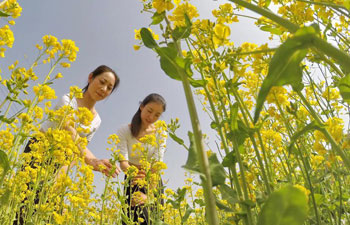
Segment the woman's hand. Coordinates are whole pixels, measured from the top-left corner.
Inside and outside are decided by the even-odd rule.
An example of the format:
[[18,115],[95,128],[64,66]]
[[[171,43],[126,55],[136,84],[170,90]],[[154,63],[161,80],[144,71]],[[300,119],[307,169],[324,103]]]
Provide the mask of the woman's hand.
[[144,170],[139,170],[137,175],[134,177],[132,177],[132,185],[136,185],[137,184],[137,180],[140,179],[145,179],[146,174]]
[[141,192],[136,192],[138,193],[134,193],[132,196],[131,201],[131,206],[143,205],[144,204],[147,202],[147,195]]
[[[111,176],[110,175],[114,178],[121,172],[121,170],[118,165],[115,164],[114,166],[110,163],[108,159],[99,159],[95,158],[90,160],[89,166],[90,164],[93,168],[93,170],[98,171],[103,173],[107,176]],[[112,171],[113,170],[115,171]]]

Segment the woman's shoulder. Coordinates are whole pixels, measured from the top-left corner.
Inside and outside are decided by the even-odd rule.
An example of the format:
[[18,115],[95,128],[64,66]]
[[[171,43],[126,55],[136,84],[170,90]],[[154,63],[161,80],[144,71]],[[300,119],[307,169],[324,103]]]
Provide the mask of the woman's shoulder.
[[125,124],[123,125],[117,129],[117,134],[131,135],[131,132],[129,124]]
[[62,96],[59,101],[58,106],[69,105],[70,105],[74,108],[77,108],[77,103],[75,98],[73,97],[72,99],[69,94],[70,93],[67,93],[63,95]]

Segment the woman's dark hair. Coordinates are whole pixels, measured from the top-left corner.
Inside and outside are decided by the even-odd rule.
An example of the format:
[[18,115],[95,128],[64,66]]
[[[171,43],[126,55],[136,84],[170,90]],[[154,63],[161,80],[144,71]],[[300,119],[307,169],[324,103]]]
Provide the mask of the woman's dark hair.
[[[162,104],[163,108],[163,112],[165,112],[166,108],[166,102],[164,98],[160,95],[155,93],[153,93],[149,95],[140,103],[140,106],[146,106],[149,103],[154,102]],[[140,132],[142,120],[141,122],[141,111],[140,107],[139,107],[138,111],[135,114],[132,119],[131,124],[131,131],[132,135],[136,138]]]
[[[99,65],[92,73],[91,71],[92,77],[93,79],[105,72],[110,72],[114,75],[115,79],[115,83],[114,85],[111,93],[116,89],[120,82],[120,80],[118,76],[114,70],[109,67],[105,65]],[[82,90],[84,92],[86,92],[89,86],[89,82]]]

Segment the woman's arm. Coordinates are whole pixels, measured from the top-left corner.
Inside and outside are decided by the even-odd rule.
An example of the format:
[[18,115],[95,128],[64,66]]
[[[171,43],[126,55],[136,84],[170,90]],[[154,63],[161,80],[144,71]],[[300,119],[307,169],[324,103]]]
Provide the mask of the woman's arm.
[[[83,148],[82,147],[78,145],[78,147],[80,150],[81,155],[84,157],[85,162],[93,167],[93,170],[102,172],[103,173],[108,176],[111,175],[112,177],[116,177],[120,172],[121,171],[118,165],[115,165],[115,171],[111,174],[110,175],[112,168],[113,170],[113,165],[110,163],[108,159],[99,159],[95,157],[95,156],[87,147]],[[73,140],[77,140],[79,137],[79,135],[76,130],[71,126],[66,124],[65,129],[71,132]],[[100,169],[103,168],[102,170]]]

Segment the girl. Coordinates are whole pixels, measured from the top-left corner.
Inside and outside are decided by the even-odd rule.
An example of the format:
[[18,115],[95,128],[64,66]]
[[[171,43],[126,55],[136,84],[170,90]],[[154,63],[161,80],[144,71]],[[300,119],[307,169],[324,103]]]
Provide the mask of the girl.
[[[77,135],[84,137],[86,137],[89,143],[99,127],[101,123],[101,119],[98,113],[95,108],[95,103],[104,99],[110,95],[118,86],[120,81],[118,76],[112,69],[105,65],[101,65],[88,75],[88,83],[83,89],[83,98],[77,98],[70,99],[69,94],[64,95],[59,102],[55,107],[55,110],[65,105],[70,105],[75,111],[79,107],[85,107],[90,110],[94,117],[91,122],[90,126],[82,128],[88,128],[90,132],[88,133],[79,133],[72,127],[68,125],[64,128],[72,133],[72,137],[77,137]],[[97,159],[94,155],[88,148],[83,148],[85,149],[80,149],[81,153],[84,157],[86,163],[92,166],[95,171],[100,171],[101,166],[105,168],[102,172],[107,175],[109,175],[109,173],[112,168],[112,166],[108,159]],[[41,128],[42,131],[47,131],[49,127],[53,127],[57,124],[49,121],[43,124]],[[118,166],[115,172],[111,175],[115,178],[120,171]],[[30,151],[29,146],[27,146],[24,152]]]
[[[63,128],[71,132],[73,138],[85,137],[89,143],[101,124],[101,119],[95,108],[95,104],[109,96],[117,87],[120,81],[116,73],[110,68],[104,65],[101,65],[88,75],[88,83],[83,90],[83,98],[70,98],[68,93],[63,96],[55,107],[56,110],[63,106],[68,105],[72,107],[75,111],[80,107],[86,107],[93,114],[93,118],[89,126],[80,125],[85,131],[78,132],[75,128],[67,124],[63,125]],[[120,172],[120,168],[116,166],[115,170],[110,174],[113,166],[108,159],[97,159],[94,155],[88,148],[82,148],[78,146],[81,154],[87,164],[92,166],[95,171],[100,171],[107,175],[117,176]],[[13,224],[16,225],[26,223],[24,217],[25,207],[21,207]],[[50,121],[45,121],[41,127],[41,132],[47,132],[49,128],[56,128],[58,123]],[[32,137],[25,148],[24,152],[28,153],[32,151],[32,144],[39,141]],[[38,204],[40,200],[38,194],[40,191],[40,187],[34,200],[34,204]],[[68,168],[68,166],[64,166],[59,170],[58,174],[65,172]],[[31,162],[30,164],[32,168],[36,168]],[[101,171],[100,167],[105,168]],[[29,188],[31,184],[27,184]]]
[[[142,102],[138,110],[133,117],[130,124],[122,126],[117,132],[117,134],[120,140],[119,145],[120,152],[123,157],[120,161],[120,166],[123,171],[126,172],[130,166],[134,166],[138,168],[139,172],[132,182],[129,178],[129,184],[126,184],[125,193],[127,196],[127,204],[131,206],[128,210],[129,219],[132,213],[133,221],[136,222],[142,222],[139,224],[149,224],[148,212],[147,208],[142,206],[147,201],[147,191],[146,187],[141,187],[135,184],[135,179],[141,179],[145,177],[145,173],[141,167],[141,162],[142,158],[141,154],[135,154],[133,147],[133,145],[141,144],[140,140],[147,135],[156,135],[155,123],[166,109],[166,103],[163,97],[154,93],[147,96]],[[147,161],[157,161],[162,162],[165,148],[165,135],[161,135],[160,138],[164,139],[160,147],[148,146],[147,149]],[[134,192],[138,192],[138,196],[137,201],[133,196]],[[124,179],[128,179],[126,175]]]

